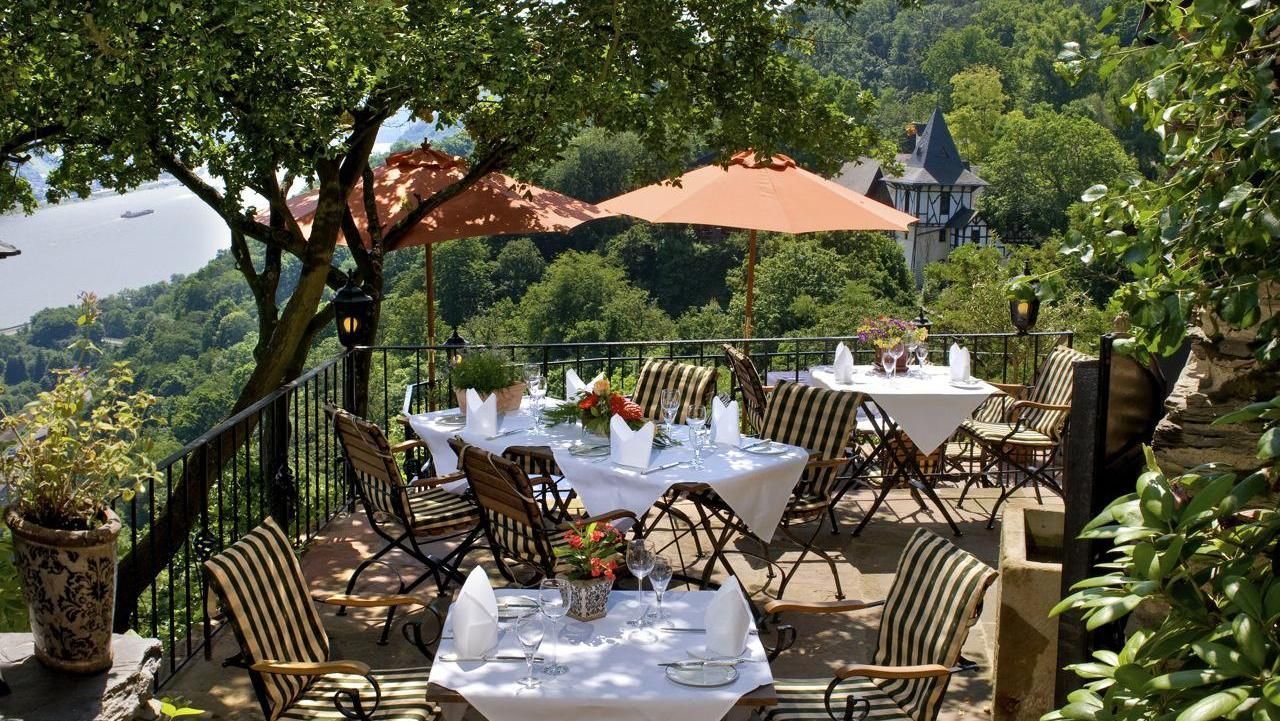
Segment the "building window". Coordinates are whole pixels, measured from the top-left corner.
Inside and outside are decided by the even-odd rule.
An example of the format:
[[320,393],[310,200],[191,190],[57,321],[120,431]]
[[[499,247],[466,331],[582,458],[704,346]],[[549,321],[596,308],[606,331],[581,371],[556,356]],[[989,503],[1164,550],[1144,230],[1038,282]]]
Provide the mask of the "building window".
[[970,242],[974,244],[981,244],[981,229],[977,227],[970,228]]
[[945,190],[941,192],[940,208],[940,212],[944,219],[949,216],[951,211],[951,198],[950,191]]
[[904,189],[903,194],[903,212],[911,213],[911,191],[908,189]]

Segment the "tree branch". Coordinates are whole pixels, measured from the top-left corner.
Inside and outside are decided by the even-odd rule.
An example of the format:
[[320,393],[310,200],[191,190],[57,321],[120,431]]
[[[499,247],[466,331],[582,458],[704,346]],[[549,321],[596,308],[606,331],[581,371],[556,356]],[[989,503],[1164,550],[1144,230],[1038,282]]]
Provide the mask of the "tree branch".
[[435,209],[454,197],[471,187],[486,175],[502,167],[514,154],[519,147],[515,144],[505,140],[478,162],[470,167],[464,177],[443,188],[424,200],[420,199],[419,204],[384,233],[383,239],[385,251],[389,252],[398,248],[401,241],[406,237],[413,227]]
[[7,138],[0,146],[0,161],[6,161],[19,162],[23,160],[23,155],[32,145],[49,140],[51,136],[56,136],[66,129],[60,124],[48,124],[15,134]]

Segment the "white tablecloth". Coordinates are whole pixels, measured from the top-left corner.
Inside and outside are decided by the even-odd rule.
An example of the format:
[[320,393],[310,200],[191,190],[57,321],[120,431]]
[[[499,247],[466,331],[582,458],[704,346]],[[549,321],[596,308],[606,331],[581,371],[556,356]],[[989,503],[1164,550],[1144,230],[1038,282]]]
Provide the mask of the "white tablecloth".
[[899,375],[891,379],[872,371],[872,366],[855,366],[853,381],[849,383],[837,383],[830,366],[815,366],[809,370],[814,385],[834,390],[865,393],[891,418],[922,452],[930,453],[944,443],[983,401],[999,389],[985,382],[979,382],[973,386],[960,387],[951,383],[948,368],[944,366],[926,366],[922,376],[914,369],[911,375]]
[[[678,719],[722,719],[735,705],[741,696],[774,681],[758,636],[748,637],[747,655],[756,661],[738,664],[739,678],[732,684],[718,688],[689,688],[668,680],[658,663],[689,659],[691,650],[704,643],[704,633],[657,631],[654,643],[638,644],[626,622],[638,615],[643,605],[635,592],[613,591],[607,617],[586,624],[566,618],[559,644],[559,662],[570,666],[566,674],[556,677],[540,676],[544,683],[535,689],[525,689],[516,682],[525,675],[526,665],[515,662],[492,663],[442,661],[443,656],[454,653],[449,620],[429,676],[430,682],[456,691],[488,721],[564,721],[568,719],[609,719],[645,721],[674,721]],[[673,617],[661,625],[704,628],[703,613],[714,592],[668,592],[663,604]],[[505,623],[497,647],[503,655],[522,653],[512,625]],[[550,659],[551,638],[546,639],[538,654]],[[519,595],[530,592],[505,588],[495,593]]]
[[[446,424],[443,419],[458,412],[454,410],[410,416],[410,425],[427,444],[440,474],[456,471],[456,458],[446,441],[454,435],[491,452],[500,453],[512,446],[550,446],[567,483],[576,491],[588,514],[596,515],[623,508],[641,516],[673,485],[683,483],[703,483],[709,485],[757,535],[768,542],[773,534],[807,462],[808,452],[795,446],[780,455],[759,455],[723,445],[704,450],[705,468],[698,471],[687,466],[693,454],[686,437],[687,429],[678,425],[673,432],[684,444],[652,452],[650,467],[685,461],[685,465],[641,475],[640,470],[617,466],[598,458],[573,456],[568,450],[583,440],[579,426],[567,424],[545,428],[541,436],[522,432],[491,439]],[[500,430],[532,427],[531,416],[526,406],[517,412],[506,414],[500,421]],[[466,488],[463,480],[455,488]]]

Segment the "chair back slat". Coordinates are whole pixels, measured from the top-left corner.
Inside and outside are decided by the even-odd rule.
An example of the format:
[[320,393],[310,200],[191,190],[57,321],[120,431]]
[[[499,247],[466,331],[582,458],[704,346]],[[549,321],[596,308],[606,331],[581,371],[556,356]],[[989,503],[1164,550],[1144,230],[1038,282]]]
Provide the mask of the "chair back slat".
[[973,412],[972,419],[979,422],[994,423],[1003,423],[1007,421],[1007,412],[1010,405],[1014,402],[1014,398],[1006,394],[998,393],[990,396]]
[[[818,459],[829,460],[841,458],[857,423],[857,411],[863,396],[857,393],[822,389],[787,381],[782,381],[774,388],[759,435],[765,438],[802,447],[815,452]],[[806,470],[797,488],[797,494],[828,496],[832,490],[838,469],[833,467]]]
[[750,357],[734,346],[726,343],[723,348],[742,396],[745,414],[753,430],[757,432],[763,427],[767,404],[767,397],[758,372]]
[[[1028,399],[1040,403],[1065,406],[1070,405],[1073,382],[1073,366],[1076,361],[1088,359],[1090,356],[1063,345],[1058,345],[1049,353],[1040,369]],[[1068,416],[1067,411],[1054,411],[1038,409],[1032,409],[1023,416],[1026,427],[1054,438],[1059,436]]]
[[[967,552],[928,530],[916,529],[900,556],[895,577],[884,606],[875,657],[875,664],[894,665],[940,664],[949,667],[956,665],[970,628],[975,623],[985,591],[996,580],[997,572]],[[915,721],[935,721],[948,681],[948,676],[912,679],[875,679],[876,683]]]
[[413,527],[414,521],[405,483],[385,435],[379,427],[344,410],[329,405],[324,409],[332,420],[346,459],[356,476],[358,489],[367,512],[389,517],[408,528]]
[[[261,525],[244,535],[235,544],[204,562],[204,568],[210,591],[217,595],[233,629],[245,661],[250,664],[262,661],[317,662],[329,659],[330,643],[317,610],[311,600],[301,566],[287,537],[273,519],[267,518]],[[312,676],[292,676],[249,672],[267,720],[274,721],[296,700],[313,680]]]
[[545,531],[547,524],[541,504],[537,500],[532,483],[522,468],[512,461],[466,443],[458,436],[448,442],[459,458],[459,469],[465,473],[477,503],[481,509],[486,534],[495,554],[550,573],[555,565],[554,554]]
[[716,376],[714,368],[650,358],[646,360],[640,372],[632,399],[642,410],[646,418],[659,421],[663,418],[661,406],[661,391],[665,389],[675,389],[680,393],[681,404],[675,423],[683,423],[689,406],[693,404],[708,405],[714,392]]

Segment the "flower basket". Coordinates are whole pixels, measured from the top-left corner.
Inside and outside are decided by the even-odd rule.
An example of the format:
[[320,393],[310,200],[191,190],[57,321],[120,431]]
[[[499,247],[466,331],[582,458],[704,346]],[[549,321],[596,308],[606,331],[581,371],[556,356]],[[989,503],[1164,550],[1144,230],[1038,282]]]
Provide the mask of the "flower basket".
[[[525,382],[518,382],[494,392],[497,397],[496,405],[499,413],[513,412],[519,409],[526,387]],[[459,409],[464,413],[466,412],[466,388],[461,389],[455,389],[455,396],[457,400]],[[486,400],[490,393],[479,393],[482,400]]]
[[566,615],[579,621],[592,621],[604,617],[607,612],[608,601],[614,578],[601,576],[596,578],[576,579],[570,579],[571,590],[571,603]]

